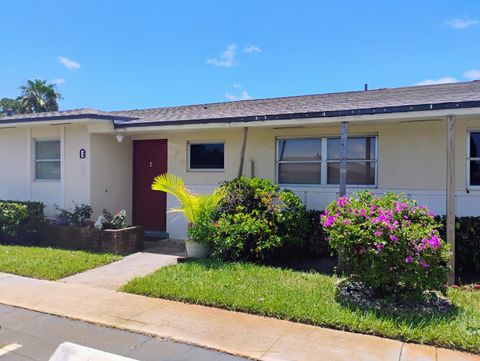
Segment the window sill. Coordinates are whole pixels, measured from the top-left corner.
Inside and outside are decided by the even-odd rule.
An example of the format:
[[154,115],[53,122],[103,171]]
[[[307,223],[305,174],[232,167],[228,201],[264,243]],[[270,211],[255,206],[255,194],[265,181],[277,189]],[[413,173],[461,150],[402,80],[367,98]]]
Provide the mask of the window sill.
[[187,172],[198,173],[203,173],[201,172],[208,173],[221,173],[225,172],[225,169],[187,169]]

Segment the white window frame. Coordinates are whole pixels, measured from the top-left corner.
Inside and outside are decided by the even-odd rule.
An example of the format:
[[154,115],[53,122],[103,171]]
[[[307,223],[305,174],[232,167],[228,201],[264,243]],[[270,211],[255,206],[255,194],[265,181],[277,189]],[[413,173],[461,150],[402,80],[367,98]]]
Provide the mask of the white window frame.
[[[33,150],[34,154],[33,158],[34,164],[33,163],[34,179],[35,182],[61,182],[62,176],[62,153],[61,146],[62,148],[62,143],[60,138],[35,138],[34,141],[34,148]],[[36,143],[45,143],[47,142],[58,142],[60,146],[60,153],[59,158],[45,159],[37,159],[37,148]],[[39,179],[37,176],[37,163],[48,162],[48,161],[53,162],[59,162],[60,166],[60,174],[59,178],[43,179],[45,178]]]
[[[294,136],[290,137],[288,136],[276,137],[275,166],[275,180],[281,187],[311,187],[334,188],[338,188],[340,184],[327,184],[328,163],[338,163],[340,160],[328,160],[328,139],[338,139],[341,137],[337,135],[331,135],[329,136]],[[321,159],[318,161],[281,161],[278,159],[279,155],[279,141],[284,140],[307,140],[310,139],[316,139],[321,140]],[[288,183],[284,184],[279,182],[279,163],[321,163],[321,181],[319,184],[315,183],[311,183],[307,184],[301,183],[296,184],[292,183]],[[350,136],[349,139],[354,138],[375,138],[375,160],[347,160],[347,163],[352,162],[367,162],[375,164],[374,184],[363,185],[353,184],[346,184],[350,188],[378,188],[378,134],[356,134]]]
[[480,185],[471,185],[470,180],[470,165],[471,161],[480,161],[480,157],[470,157],[471,135],[471,133],[479,133],[480,135],[480,129],[472,129],[467,131],[467,145],[466,162],[467,184],[467,190],[480,190]]
[[[210,141],[187,141],[187,172],[225,172],[226,154],[226,142],[223,140],[212,140]],[[223,154],[224,160],[224,167],[222,168],[191,168],[191,145],[200,145],[203,144],[223,144],[224,150],[224,156]]]

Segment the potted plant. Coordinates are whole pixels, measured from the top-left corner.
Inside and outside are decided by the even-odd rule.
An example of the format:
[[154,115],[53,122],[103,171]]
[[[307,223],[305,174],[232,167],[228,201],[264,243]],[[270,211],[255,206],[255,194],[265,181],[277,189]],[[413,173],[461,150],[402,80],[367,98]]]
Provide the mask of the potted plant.
[[[187,189],[182,179],[172,174],[165,173],[155,178],[152,184],[152,190],[163,191],[176,197],[180,204],[180,207],[172,208],[168,211],[181,213],[186,217],[189,229],[193,226],[202,212],[215,209],[219,202],[224,196],[224,190],[220,188],[215,189],[211,194],[205,195],[194,194]],[[203,258],[209,255],[208,239],[201,243],[188,239],[185,242],[187,257],[192,258]]]

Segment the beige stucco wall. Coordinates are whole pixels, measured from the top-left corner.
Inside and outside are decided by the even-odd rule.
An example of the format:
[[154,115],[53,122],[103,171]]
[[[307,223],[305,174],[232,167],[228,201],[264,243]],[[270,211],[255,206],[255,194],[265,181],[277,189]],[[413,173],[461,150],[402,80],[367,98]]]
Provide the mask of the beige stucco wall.
[[117,142],[114,135],[110,134],[91,134],[91,170],[92,174],[90,186],[91,188],[91,203],[94,213],[95,219],[100,214],[104,208],[112,212],[122,209],[127,210],[128,220],[131,223],[132,207],[132,160],[133,152],[131,139],[128,137],[121,143]]
[[[425,122],[366,125],[350,125],[349,135],[378,135],[378,159],[379,165],[378,188],[389,187],[407,189],[419,189],[442,190],[444,185],[445,164],[444,157],[446,151],[445,144],[445,124],[441,121]],[[182,177],[187,184],[200,185],[215,185],[222,180],[234,178],[238,173],[242,135],[242,128],[228,128],[221,130],[200,130],[171,133],[141,135],[135,136],[135,139],[146,139],[159,137],[168,139],[168,157],[169,171]],[[291,129],[253,128],[249,130],[244,170],[244,174],[251,175],[252,163],[254,175],[275,180],[275,157],[276,139],[284,137],[326,137],[339,135],[339,127],[314,127],[310,127]],[[225,141],[225,172],[187,171],[187,145],[188,141]]]
[[[378,185],[371,190],[380,193],[391,190],[405,193],[430,207],[437,213],[444,213],[445,196],[446,148],[446,119],[406,122],[394,121],[364,125],[349,123],[349,135],[378,135]],[[226,128],[219,130],[206,129],[198,130],[154,133],[135,135],[133,139],[152,139],[159,138],[168,139],[168,171],[181,176],[192,190],[199,192],[209,192],[221,181],[234,178],[238,171],[242,134],[242,128]],[[334,126],[312,126],[290,129],[275,129],[271,127],[249,129],[244,174],[251,177],[252,164],[254,175],[275,180],[275,159],[276,139],[283,137],[318,137],[339,136],[339,125]],[[480,191],[466,192],[466,155],[467,129],[480,129],[480,118],[466,120],[458,119],[456,131],[456,170],[457,210],[459,215],[480,214],[480,209],[477,205],[480,200]],[[187,145],[189,141],[225,141],[225,172],[193,172],[187,170]],[[337,195],[338,186],[304,186],[288,186],[303,199],[308,208],[322,209]],[[185,237],[185,222],[176,215],[169,214],[167,218],[168,228],[171,236],[181,238]],[[168,207],[176,206],[176,199],[168,197]],[[350,192],[355,191],[349,187]]]

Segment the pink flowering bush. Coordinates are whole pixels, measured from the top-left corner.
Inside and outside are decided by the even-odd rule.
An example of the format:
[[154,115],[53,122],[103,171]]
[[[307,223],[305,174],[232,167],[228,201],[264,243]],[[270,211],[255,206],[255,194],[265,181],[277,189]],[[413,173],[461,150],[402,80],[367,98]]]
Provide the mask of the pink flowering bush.
[[449,269],[447,263],[450,255],[448,245],[439,236],[437,229],[438,225],[433,216],[426,207],[417,205],[417,203],[401,194],[388,193],[381,197],[374,195],[367,191],[362,191],[351,197],[342,197],[331,203],[321,217],[321,222],[328,237],[331,248],[337,252],[347,270],[351,273],[351,278],[373,288],[378,293],[384,295],[420,295],[427,290],[436,290],[445,291]]

